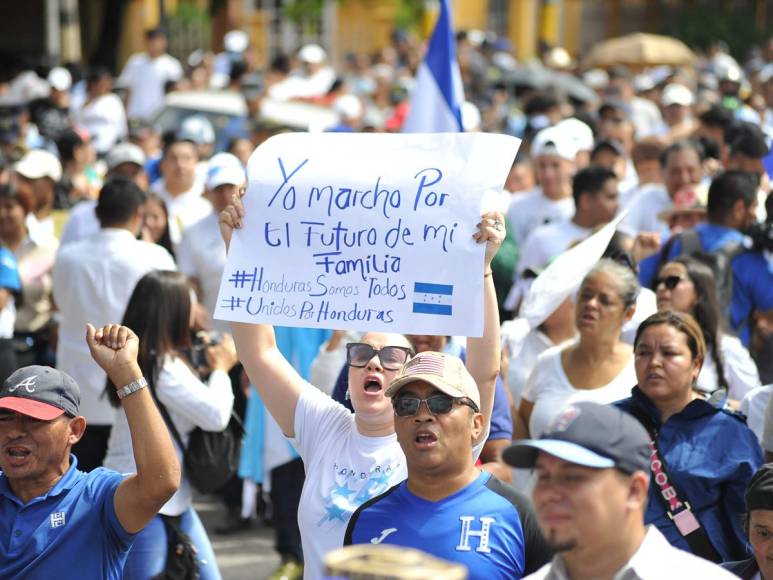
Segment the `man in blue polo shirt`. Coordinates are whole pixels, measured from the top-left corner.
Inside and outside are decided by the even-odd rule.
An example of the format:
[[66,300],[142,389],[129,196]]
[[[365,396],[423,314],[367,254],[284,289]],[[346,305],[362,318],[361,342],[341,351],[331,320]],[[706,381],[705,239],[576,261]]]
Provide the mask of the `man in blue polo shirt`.
[[92,356],[115,384],[130,426],[137,473],[126,477],[102,468],[86,473],[77,470],[77,459],[69,452],[86,430],[86,420],[77,413],[80,400],[79,387],[71,377],[53,368],[38,366],[25,367],[12,374],[0,389],[0,556],[0,578],[55,578],[72,574],[82,578],[118,579],[123,577],[123,566],[135,535],[154,517],[158,510],[175,493],[180,481],[180,469],[169,434],[150,394],[137,362],[138,338],[128,328],[110,324],[98,330],[89,325],[86,339]]
[[365,503],[354,512],[345,535],[344,544],[381,543],[421,549],[435,556],[466,565],[471,579],[520,578],[536,570],[550,558],[550,553],[539,529],[527,498],[504,485],[489,473],[478,470],[473,463],[472,446],[485,427],[485,419],[479,411],[480,397],[477,385],[459,358],[442,353],[428,351],[417,355],[405,364],[386,392],[391,397],[395,413],[395,431],[406,458],[408,479],[381,495]]

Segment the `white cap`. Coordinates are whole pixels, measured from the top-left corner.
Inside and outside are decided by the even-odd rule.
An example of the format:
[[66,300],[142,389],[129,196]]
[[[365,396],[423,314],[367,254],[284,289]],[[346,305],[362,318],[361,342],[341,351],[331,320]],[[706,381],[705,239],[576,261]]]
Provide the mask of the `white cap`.
[[608,73],[605,70],[596,68],[597,69],[591,69],[584,73],[582,79],[585,84],[594,89],[604,88],[608,85],[609,79]]
[[146,162],[146,156],[140,147],[132,143],[124,142],[113,147],[108,153],[106,157],[106,163],[108,171],[123,163],[133,163],[143,168]]
[[313,64],[319,64],[325,61],[327,57],[326,53],[322,47],[316,44],[306,44],[298,51],[298,57],[301,61]]
[[677,84],[668,84],[663,90],[661,101],[662,105],[665,106],[675,105],[690,106],[694,105],[694,96],[691,90],[683,85]]
[[50,152],[38,149],[34,149],[27,152],[22,159],[14,165],[14,170],[21,175],[29,179],[37,179],[47,177],[58,183],[62,176],[62,167],[58,158]]
[[574,141],[578,151],[591,151],[594,146],[594,137],[592,129],[585,123],[576,118],[568,118],[559,122],[555,127],[556,131],[564,132]]
[[72,78],[70,72],[66,69],[62,67],[54,67],[49,73],[47,77],[47,81],[53,90],[54,89],[60,91],[68,91],[72,85]]
[[534,158],[542,156],[557,156],[574,162],[577,154],[579,150],[577,144],[567,131],[559,130],[557,126],[542,129],[535,137],[532,143],[531,150],[531,156]]
[[184,119],[177,134],[177,138],[183,140],[189,140],[197,144],[210,144],[215,142],[215,131],[208,119],[200,115],[193,115]]
[[246,32],[239,30],[232,30],[225,34],[224,39],[224,47],[226,51],[233,53],[243,53],[249,44],[249,37]]
[[359,98],[353,95],[345,94],[336,98],[332,106],[333,110],[340,115],[341,119],[357,119],[362,116],[363,108]]
[[213,190],[217,187],[225,184],[236,185],[240,185],[246,181],[246,176],[244,168],[239,159],[230,153],[219,153],[211,158],[207,164],[206,181],[206,186],[208,190]]

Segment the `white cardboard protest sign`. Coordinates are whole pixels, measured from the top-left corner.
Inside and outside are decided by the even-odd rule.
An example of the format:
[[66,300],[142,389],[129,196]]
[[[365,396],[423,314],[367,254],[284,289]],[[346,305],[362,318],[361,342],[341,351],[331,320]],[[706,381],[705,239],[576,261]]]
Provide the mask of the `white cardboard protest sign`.
[[484,194],[501,189],[521,141],[510,136],[481,133],[439,134],[322,134],[294,133],[275,136],[260,146],[249,159],[244,226],[233,234],[214,317],[223,320],[293,326],[423,334],[481,336],[483,328],[482,299],[484,245],[473,240]]

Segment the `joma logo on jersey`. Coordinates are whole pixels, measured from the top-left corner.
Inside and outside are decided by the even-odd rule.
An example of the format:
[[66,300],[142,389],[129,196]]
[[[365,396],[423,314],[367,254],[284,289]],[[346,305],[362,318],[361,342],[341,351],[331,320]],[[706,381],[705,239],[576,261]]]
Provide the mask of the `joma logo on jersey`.
[[27,378],[15,385],[11,387],[7,390],[12,393],[23,387],[27,393],[35,393],[35,385],[37,376],[36,375]]
[[473,516],[460,516],[461,526],[460,538],[459,543],[456,547],[456,551],[471,551],[470,537],[478,537],[478,545],[475,551],[482,553],[491,553],[489,546],[490,532],[491,525],[496,521],[494,517],[483,517],[477,518],[481,523],[481,529],[476,531],[472,530],[472,524],[476,518]]

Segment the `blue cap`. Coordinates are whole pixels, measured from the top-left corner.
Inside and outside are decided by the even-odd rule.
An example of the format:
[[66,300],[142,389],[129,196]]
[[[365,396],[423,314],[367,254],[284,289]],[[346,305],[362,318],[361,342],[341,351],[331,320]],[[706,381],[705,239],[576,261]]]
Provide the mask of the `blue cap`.
[[649,472],[650,460],[650,439],[647,432],[637,419],[615,407],[589,402],[579,402],[565,407],[552,422],[547,432],[538,439],[516,441],[503,452],[503,460],[514,467],[533,468],[540,451],[577,465],[594,468],[615,468],[627,473],[638,471]]

